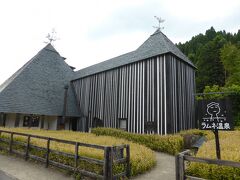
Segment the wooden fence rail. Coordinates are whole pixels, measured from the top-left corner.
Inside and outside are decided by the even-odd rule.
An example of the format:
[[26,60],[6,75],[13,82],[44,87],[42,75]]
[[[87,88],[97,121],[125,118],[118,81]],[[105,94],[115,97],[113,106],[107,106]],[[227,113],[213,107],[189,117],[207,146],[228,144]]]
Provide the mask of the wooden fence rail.
[[[77,142],[47,137],[41,136],[22,133],[0,130],[0,142],[7,144],[6,146],[0,146],[0,150],[4,150],[17,155],[21,156],[25,158],[25,160],[32,159],[45,163],[46,168],[50,165],[77,173],[79,173],[83,176],[92,177],[92,178],[101,179],[107,180],[118,179],[122,177],[130,177],[130,146],[128,145],[110,146],[106,146]],[[85,147],[97,149],[102,150],[104,155],[103,160],[101,160],[84,156],[80,156],[79,150],[81,152],[81,147]],[[102,173],[97,174],[97,173],[89,171],[85,169],[79,169],[78,166],[80,161],[84,161],[90,163],[101,165],[103,169]],[[75,146],[75,153],[73,154],[51,149],[51,142],[56,142]],[[65,164],[55,161],[51,160],[50,155],[52,153],[66,157],[73,158],[74,161],[73,166]],[[31,141],[32,138],[44,140],[46,141],[46,147],[42,147],[32,144]],[[113,167],[117,164],[123,164],[124,170],[118,174],[114,174]],[[45,152],[45,158],[31,154],[31,149],[39,150]],[[20,136],[27,137],[27,142],[25,142],[14,140],[14,136]],[[14,145],[19,145],[24,146],[25,152],[14,149]],[[3,134],[8,134],[10,138],[9,139],[4,137]]]
[[190,150],[187,150],[182,152],[177,155],[175,161],[176,159],[176,180],[183,180],[187,179],[194,180],[204,180],[201,178],[195,177],[186,175],[185,171],[186,165],[185,166],[185,161],[192,162],[196,162],[209,164],[213,164],[221,166],[226,166],[240,168],[240,163],[238,162],[223,160],[214,159],[204,158],[192,157],[190,154]]

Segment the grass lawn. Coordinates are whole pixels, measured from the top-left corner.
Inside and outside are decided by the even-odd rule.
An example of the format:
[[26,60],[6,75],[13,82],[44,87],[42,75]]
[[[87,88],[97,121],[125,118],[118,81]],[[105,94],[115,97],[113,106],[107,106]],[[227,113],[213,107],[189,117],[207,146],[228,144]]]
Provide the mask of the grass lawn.
[[[18,132],[29,134],[44,136],[68,140],[81,142],[85,143],[102,145],[106,145],[110,146],[113,145],[130,144],[130,155],[131,153],[130,159],[132,171],[131,174],[134,176],[138,174],[142,173],[152,168],[156,163],[154,152],[148,148],[142,145],[137,144],[126,140],[113,137],[105,136],[97,136],[93,134],[89,133],[76,132],[70,131],[58,131],[40,130],[36,130],[21,128],[4,128],[0,128],[2,130]],[[80,147],[80,155],[90,157],[101,159],[103,158],[103,151],[91,148]],[[52,142],[50,148],[53,149],[62,151],[75,154],[74,153],[75,150],[73,145],[64,145],[61,143]],[[39,146],[46,147],[46,141],[32,138],[31,143]],[[22,138],[18,140],[27,140]]]
[[[192,175],[193,175],[207,179],[240,179],[240,168],[232,168],[224,166],[208,165],[209,164],[197,163],[191,163],[191,164],[188,169],[188,173]],[[220,159],[233,161],[240,162],[240,133],[239,129],[234,131],[219,131],[220,141],[221,157],[222,158]],[[201,146],[197,154],[197,157],[216,159],[215,141],[213,133],[209,131],[207,131],[207,137],[208,141],[204,143],[202,147]]]

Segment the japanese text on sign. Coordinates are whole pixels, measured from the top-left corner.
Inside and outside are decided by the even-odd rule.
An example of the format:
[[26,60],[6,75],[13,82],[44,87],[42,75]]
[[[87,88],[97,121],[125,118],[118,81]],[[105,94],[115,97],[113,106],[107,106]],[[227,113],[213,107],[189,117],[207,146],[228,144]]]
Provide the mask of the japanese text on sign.
[[199,116],[200,122],[200,129],[205,130],[212,130],[216,129],[221,130],[229,130],[233,129],[231,119],[228,115],[229,114],[229,110],[226,102],[223,100],[209,101],[203,100],[201,103],[201,107],[198,107],[201,109],[200,118]]

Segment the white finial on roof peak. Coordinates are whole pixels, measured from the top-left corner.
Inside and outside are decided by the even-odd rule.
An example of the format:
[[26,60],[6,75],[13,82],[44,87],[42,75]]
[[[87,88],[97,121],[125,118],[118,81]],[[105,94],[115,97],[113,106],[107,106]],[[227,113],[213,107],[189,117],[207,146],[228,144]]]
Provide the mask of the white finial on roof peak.
[[57,39],[58,40],[60,39],[56,37],[58,36],[55,34],[57,34],[54,28],[53,28],[51,33],[48,33],[46,37],[48,40],[48,42],[43,42],[48,44],[49,43],[53,45],[53,41],[54,43]]
[[155,16],[154,17],[158,22],[158,26],[154,26],[152,27],[158,29],[156,30],[161,30],[165,28],[163,27],[161,27],[161,22],[162,24],[165,20],[159,17]]

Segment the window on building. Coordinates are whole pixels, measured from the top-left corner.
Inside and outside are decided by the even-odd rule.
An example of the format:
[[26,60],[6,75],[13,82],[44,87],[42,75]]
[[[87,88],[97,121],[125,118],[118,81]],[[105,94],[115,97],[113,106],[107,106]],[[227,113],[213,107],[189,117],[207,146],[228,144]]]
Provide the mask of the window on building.
[[123,130],[127,130],[127,118],[119,118],[119,128]]
[[30,116],[24,116],[23,123],[23,127],[30,127]]
[[31,119],[31,126],[34,127],[38,127],[39,126],[39,122],[40,118],[39,116],[32,116]]
[[45,116],[43,114],[41,121],[41,129],[43,129],[44,128],[44,124]]
[[23,127],[38,127],[39,126],[39,122],[40,118],[39,116],[32,115],[30,116],[24,116],[23,125]]

